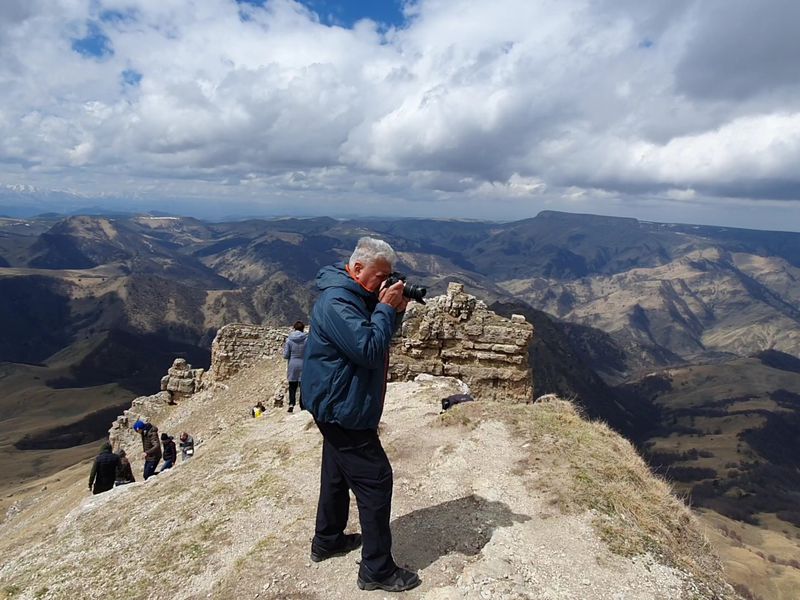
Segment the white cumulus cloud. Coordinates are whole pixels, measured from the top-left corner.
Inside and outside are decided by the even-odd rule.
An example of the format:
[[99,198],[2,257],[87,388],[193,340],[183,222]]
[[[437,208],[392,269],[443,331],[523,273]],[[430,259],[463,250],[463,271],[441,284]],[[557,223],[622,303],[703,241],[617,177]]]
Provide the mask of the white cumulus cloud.
[[800,15],[794,0],[775,0],[756,28],[753,4],[742,0],[682,0],[667,4],[601,0],[419,0],[406,3],[407,22],[390,27],[364,19],[351,28],[327,25],[308,7],[292,0],[266,0],[262,6],[230,0],[5,0],[0,7],[0,183],[52,186],[66,182],[83,192],[155,199],[164,194],[229,201],[295,196],[289,206],[357,212],[365,198],[386,199],[384,213],[448,214],[459,198],[469,216],[523,217],[539,208],[581,205],[587,210],[620,212],[644,205],[666,209],[674,201],[721,206],[725,198],[800,201],[800,83],[794,75],[800,52],[793,24]]

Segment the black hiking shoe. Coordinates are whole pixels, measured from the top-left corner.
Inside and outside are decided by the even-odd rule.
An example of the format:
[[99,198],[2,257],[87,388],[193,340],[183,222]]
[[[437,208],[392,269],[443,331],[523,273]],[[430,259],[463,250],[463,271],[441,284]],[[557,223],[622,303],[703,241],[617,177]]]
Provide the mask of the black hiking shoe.
[[310,557],[313,562],[320,562],[333,557],[346,554],[360,547],[362,543],[362,538],[361,534],[345,534],[343,545],[333,550],[324,550],[320,548],[312,541]]
[[294,405],[289,405],[287,413],[293,413],[294,409]]
[[422,581],[417,574],[398,566],[392,575],[380,581],[374,581],[363,579],[360,573],[357,580],[358,589],[368,591],[377,590],[381,590],[389,592],[400,592],[412,589],[420,585]]

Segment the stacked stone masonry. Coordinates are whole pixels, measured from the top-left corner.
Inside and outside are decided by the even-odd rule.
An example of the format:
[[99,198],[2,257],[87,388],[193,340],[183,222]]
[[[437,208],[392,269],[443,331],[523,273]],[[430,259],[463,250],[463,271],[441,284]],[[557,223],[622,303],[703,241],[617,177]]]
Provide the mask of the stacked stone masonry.
[[132,401],[131,408],[124,411],[112,424],[108,436],[114,452],[124,449],[129,452],[141,449],[141,443],[140,436],[132,430],[135,421],[140,420],[156,424],[163,410],[172,403],[171,394],[165,390],[153,395],[137,397]]
[[[532,378],[528,358],[528,347],[533,335],[533,327],[519,314],[506,319],[490,311],[483,302],[464,292],[462,284],[450,283],[447,294],[429,299],[426,305],[410,304],[400,332],[393,341],[390,360],[389,381],[410,380],[422,373],[457,377],[469,385],[475,397],[488,400],[523,402],[532,401]],[[211,369],[203,376],[203,387],[222,381],[265,358],[281,356],[288,329],[239,324],[231,324],[220,329],[212,345]]]
[[520,315],[512,315],[511,319],[504,318],[490,311],[483,302],[464,292],[463,284],[451,283],[446,295],[431,298],[426,305],[410,304],[399,335],[393,342],[390,363],[390,380],[410,380],[422,373],[457,377],[469,385],[473,395],[480,399],[515,402],[527,402],[532,400],[532,378],[528,358],[528,347],[533,335],[533,327]]
[[169,393],[170,403],[176,403],[187,398],[201,389],[203,375],[204,371],[202,368],[194,369],[182,358],[176,358],[173,363],[172,367],[168,370],[168,374],[161,379],[161,384],[160,389]]
[[283,347],[290,329],[240,324],[229,324],[219,330],[212,344],[211,365],[209,372],[203,381],[203,385],[207,386],[215,382],[222,382],[245,368],[253,365],[262,359],[282,355]]

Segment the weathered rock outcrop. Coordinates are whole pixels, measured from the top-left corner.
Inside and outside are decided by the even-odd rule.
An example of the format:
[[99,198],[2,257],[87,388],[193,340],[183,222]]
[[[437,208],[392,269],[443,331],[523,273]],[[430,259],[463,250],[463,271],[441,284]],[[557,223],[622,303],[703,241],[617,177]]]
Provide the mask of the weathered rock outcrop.
[[187,398],[201,389],[204,369],[200,368],[194,369],[182,358],[176,358],[173,363],[172,367],[168,370],[168,374],[161,379],[161,391],[167,391],[170,395],[170,403],[175,403]]
[[193,369],[183,358],[176,358],[168,372],[161,380],[161,392],[152,395],[136,397],[132,402],[130,409],[124,411],[122,415],[118,416],[109,429],[109,440],[115,452],[122,448],[139,448],[139,437],[132,429],[134,423],[139,419],[157,424],[169,405],[174,405],[183,402],[202,389],[204,380],[204,372],[203,368]]
[[[392,514],[393,547],[399,560],[420,573],[424,585],[407,596],[421,600],[465,599],[641,600],[664,599],[735,600],[716,560],[687,508],[653,477],[632,446],[603,425],[584,421],[567,403],[503,404],[475,401],[438,414],[438,399],[463,390],[456,380],[438,377],[422,377],[419,381],[388,384],[381,438],[395,468]],[[202,391],[175,407],[156,397],[145,398],[135,411],[162,411],[152,418],[162,432],[190,431],[196,441],[196,457],[142,482],[141,442],[132,435],[124,444],[138,481],[94,496],[87,489],[88,463],[47,481],[0,524],[0,594],[22,600],[49,599],[166,598],[179,600],[245,598],[344,600],[360,597],[356,582],[358,552],[318,564],[308,561],[309,536],[313,533],[322,440],[308,413],[270,410],[260,420],[248,417],[250,404],[284,379],[285,363],[270,358],[222,384]],[[165,543],[142,543],[158,535]]]
[[[468,384],[473,393],[487,400],[523,402],[532,400],[532,381],[527,349],[533,334],[533,327],[520,314],[508,319],[491,312],[483,302],[464,292],[462,284],[450,283],[447,294],[429,299],[426,305],[410,304],[400,333],[393,342],[391,351],[389,381],[408,380],[422,373],[457,377]],[[224,381],[241,370],[265,358],[280,355],[288,331],[278,328],[238,324],[231,324],[220,329],[212,345],[212,361],[210,369],[203,379],[203,388]],[[276,390],[273,400],[280,406],[280,390]]]
[[122,448],[140,448],[139,436],[132,429],[135,422],[139,419],[148,422],[158,423],[158,418],[169,404],[174,404],[171,400],[170,392],[162,391],[154,395],[138,397],[132,401],[131,408],[125,411],[113,422],[109,432],[109,440],[115,452]]
[[454,376],[467,383],[474,394],[485,400],[523,402],[532,400],[532,380],[527,349],[533,334],[533,327],[520,315],[515,315],[509,320],[490,311],[483,302],[464,292],[462,283],[450,283],[446,295],[431,298],[426,305],[410,304],[400,334],[393,342],[390,364],[390,380],[409,380],[421,373]]
[[204,386],[224,381],[243,369],[253,365],[261,359],[277,355],[281,352],[288,333],[287,329],[241,324],[229,324],[219,330],[212,344],[211,366],[203,382]]
[[[137,397],[132,402],[131,407],[116,419],[109,430],[109,440],[115,450],[139,446],[138,436],[131,429],[137,419],[159,424],[167,406],[181,403],[202,390],[228,386],[224,382],[240,371],[254,365],[263,359],[277,356],[281,353],[288,331],[277,328],[240,324],[229,324],[220,329],[212,344],[212,362],[209,370],[194,369],[183,358],[176,358],[168,372],[161,380],[161,392],[153,395]],[[271,403],[275,406],[282,406],[287,383],[283,380],[275,384],[266,396],[254,398],[253,402],[260,400]]]

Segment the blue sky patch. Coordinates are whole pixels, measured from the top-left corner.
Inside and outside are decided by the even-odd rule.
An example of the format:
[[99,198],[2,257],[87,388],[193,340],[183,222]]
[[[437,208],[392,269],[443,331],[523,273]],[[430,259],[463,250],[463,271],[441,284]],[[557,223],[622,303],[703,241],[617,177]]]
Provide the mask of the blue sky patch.
[[106,10],[101,12],[99,16],[100,21],[112,24],[126,24],[135,22],[137,20],[135,12],[133,9],[125,11],[113,10]]
[[[300,2],[319,16],[320,22],[327,25],[351,28],[357,21],[368,18],[383,25],[387,28],[391,26],[399,27],[405,24],[405,18],[402,11],[403,0],[300,0]],[[247,4],[255,6],[262,6],[269,0],[235,0],[240,4]]]
[[103,32],[96,22],[89,21],[87,33],[85,37],[72,40],[72,49],[76,52],[86,57],[95,58],[103,58],[113,55],[114,51],[110,40]]
[[386,26],[401,26],[405,21],[402,11],[402,5],[401,0],[302,0],[302,3],[312,10],[317,13],[322,23],[350,28],[361,19],[368,18]]
[[654,42],[650,39],[648,38],[644,38],[639,42],[638,47],[641,48],[646,49],[650,48],[654,46]]
[[138,86],[142,78],[142,74],[132,69],[127,69],[122,72],[121,76],[124,84],[133,87]]

